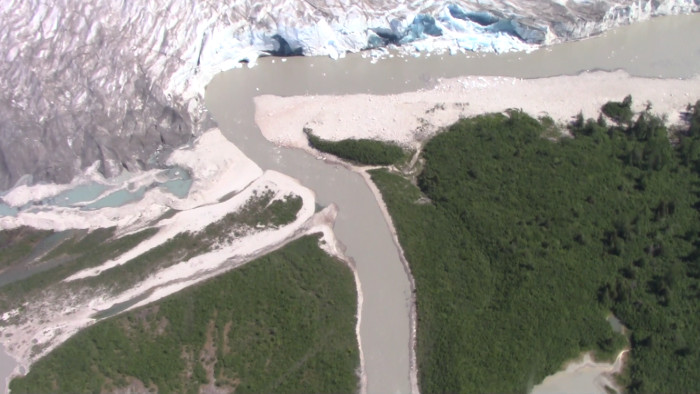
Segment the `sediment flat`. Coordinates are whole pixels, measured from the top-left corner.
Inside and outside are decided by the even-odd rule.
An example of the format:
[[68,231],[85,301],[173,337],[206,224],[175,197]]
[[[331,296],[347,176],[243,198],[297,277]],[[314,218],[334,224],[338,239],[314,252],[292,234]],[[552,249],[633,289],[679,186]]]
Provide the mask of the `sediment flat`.
[[652,113],[666,116],[671,125],[679,123],[687,105],[695,102],[700,96],[700,75],[687,80],[634,77],[623,71],[610,72],[596,71],[576,75],[531,79],[491,76],[469,76],[439,80],[432,89],[389,95],[314,95],[286,97],[264,95],[256,97],[256,122],[266,139],[278,145],[301,148],[308,148],[304,127],[311,128],[316,136],[330,140],[339,140],[349,138],[366,138],[397,142],[409,146],[418,144],[463,117],[467,117],[492,112],[501,112],[511,108],[520,109],[534,116],[549,116],[556,122],[566,125],[580,111],[585,118],[596,118],[602,105],[608,101],[620,101],[629,93],[633,99],[633,110],[640,111],[650,102]]

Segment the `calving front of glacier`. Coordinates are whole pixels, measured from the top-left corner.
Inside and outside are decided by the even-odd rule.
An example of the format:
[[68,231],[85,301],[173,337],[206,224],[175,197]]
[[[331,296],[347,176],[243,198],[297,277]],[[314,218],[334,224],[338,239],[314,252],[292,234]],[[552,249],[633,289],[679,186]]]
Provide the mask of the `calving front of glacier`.
[[501,52],[531,49],[541,45],[593,36],[611,27],[659,15],[700,11],[700,0],[603,0],[581,1],[546,0],[432,1],[406,3],[398,0],[274,0],[263,2],[248,0],[205,2],[190,0],[156,0],[142,3],[128,0],[6,0],[0,3],[0,50],[4,61],[0,63],[0,191],[17,184],[47,181],[65,183],[97,161],[100,172],[110,177],[125,169],[133,171],[164,165],[168,153],[212,126],[202,103],[204,88],[216,73],[254,61],[265,54],[343,57],[348,52],[393,46],[404,52],[427,51],[460,51]]
[[695,12],[700,11],[700,0],[636,0],[603,1],[577,0],[511,1],[500,0],[476,1],[436,1],[405,3],[395,0],[373,2],[348,0],[294,1],[283,0],[261,5],[246,6],[234,13],[239,17],[246,17],[233,23],[221,23],[211,20],[205,21],[201,42],[191,48],[188,67],[182,67],[173,76],[169,89],[174,92],[190,92],[195,94],[216,73],[245,63],[253,64],[260,55],[292,56],[293,55],[343,57],[346,53],[393,46],[400,52],[503,52],[531,50],[543,45],[589,37],[613,27],[656,16]]

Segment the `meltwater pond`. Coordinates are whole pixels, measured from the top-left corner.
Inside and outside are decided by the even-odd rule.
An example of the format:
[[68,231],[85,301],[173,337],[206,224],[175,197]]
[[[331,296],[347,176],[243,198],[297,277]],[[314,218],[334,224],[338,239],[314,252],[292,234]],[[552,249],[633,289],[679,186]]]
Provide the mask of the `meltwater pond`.
[[77,186],[74,188],[70,189],[41,201],[41,205],[67,207],[79,203],[93,200],[97,198],[107,190],[109,186],[95,182]]
[[0,217],[3,216],[14,216],[18,213],[18,209],[14,207],[8,205],[4,203],[0,202]]
[[133,202],[141,200],[150,189],[158,188],[179,198],[186,198],[191,187],[193,181],[188,171],[180,167],[174,167],[161,170],[147,181],[135,179],[142,174],[124,174],[119,177],[103,182],[92,181],[83,183],[52,196],[25,205],[19,208],[10,206],[0,201],[0,216],[16,216],[18,212],[35,210],[40,209],[44,210],[53,207],[73,207],[88,210],[93,210],[110,207],[118,207]]
[[161,183],[159,187],[169,192],[179,198],[183,198],[187,197],[193,181],[188,171],[179,167],[175,167],[167,170],[167,173],[169,180]]
[[118,207],[133,202],[141,200],[150,189],[157,188],[172,194],[178,198],[185,198],[189,191],[193,181],[188,171],[179,167],[174,167],[163,170],[156,178],[165,178],[165,180],[154,180],[153,182],[131,189],[124,187],[120,189],[103,196],[96,200],[84,205],[83,209],[91,210],[112,207]]
[[142,186],[133,191],[131,191],[124,189],[118,190],[94,202],[84,206],[84,209],[98,209],[110,207],[117,207],[136,201],[141,200],[145,194],[146,190],[146,186]]

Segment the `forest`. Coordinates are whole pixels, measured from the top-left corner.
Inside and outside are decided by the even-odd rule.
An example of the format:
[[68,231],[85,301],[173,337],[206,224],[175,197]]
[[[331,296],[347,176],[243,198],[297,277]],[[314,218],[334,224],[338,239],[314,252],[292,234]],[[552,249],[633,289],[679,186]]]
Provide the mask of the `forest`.
[[[611,360],[623,347],[632,349],[618,383],[630,392],[693,392],[700,386],[700,238],[700,102],[688,106],[686,127],[669,131],[663,119],[651,114],[651,105],[637,115],[631,111],[632,97],[620,101],[604,105],[600,118],[584,120],[580,113],[568,127],[570,135],[547,139],[549,123],[515,110],[463,119],[429,141],[420,154],[425,166],[415,183],[387,169],[372,170],[371,174],[388,207],[416,283],[418,323],[417,353],[420,389],[424,392],[525,392],[572,359],[591,349],[598,360]],[[612,313],[627,327],[625,335],[614,332],[606,319]]]
[[15,393],[61,392],[69,393],[114,391],[119,388],[129,388],[136,392],[149,390],[164,393],[199,393],[201,388],[212,392],[217,389],[240,392],[355,392],[358,387],[359,352],[355,332],[357,304],[353,274],[343,262],[329,256],[318,247],[318,236],[307,236],[244,266],[149,305],[100,322],[80,332],[33,365],[28,374],[11,382],[10,389]]
[[391,165],[400,163],[408,158],[409,153],[399,146],[393,143],[386,142],[367,139],[346,139],[339,141],[333,141],[322,139],[314,134],[310,129],[306,128],[303,130],[307,136],[309,144],[313,148],[359,165]]

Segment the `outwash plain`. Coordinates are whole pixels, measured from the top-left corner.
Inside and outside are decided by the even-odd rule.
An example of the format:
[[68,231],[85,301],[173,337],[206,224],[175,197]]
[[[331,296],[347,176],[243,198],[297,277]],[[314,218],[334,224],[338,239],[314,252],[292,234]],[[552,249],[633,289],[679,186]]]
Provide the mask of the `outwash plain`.
[[[11,1],[0,6],[8,61],[1,66],[3,95],[0,99],[0,178],[2,207],[15,210],[0,218],[0,239],[4,252],[0,275],[21,267],[35,273],[26,280],[0,286],[0,343],[15,360],[13,376],[25,375],[38,361],[109,315],[131,316],[149,306],[156,308],[190,286],[200,289],[216,277],[276,251],[293,254],[286,246],[313,243],[351,272],[355,289],[351,320],[358,352],[345,354],[357,364],[348,368],[360,392],[378,391],[371,380],[383,371],[368,370],[361,332],[363,307],[377,302],[364,296],[360,271],[333,229],[338,215],[349,214],[332,203],[320,205],[315,190],[283,172],[260,167],[226,137],[231,130],[219,130],[203,103],[204,88],[214,75],[229,68],[253,67],[260,55],[286,56],[293,47],[308,55],[329,55],[335,59],[360,50],[375,63],[386,57],[434,53],[533,51],[540,46],[588,37],[615,26],[662,15],[698,11],[698,3],[683,1],[649,2],[607,2],[594,9],[585,2],[547,2],[541,21],[536,18],[537,7],[515,7],[510,1],[455,9],[436,1],[421,9],[390,3],[376,9],[370,2],[352,6],[348,18],[325,23],[325,13],[348,9],[343,2],[330,4],[324,13],[308,2],[298,21],[276,19],[270,7],[257,8],[239,1],[218,12],[210,4],[187,7],[177,1],[173,10],[189,16],[175,23],[168,13],[154,13],[144,24],[133,23],[144,15],[133,3],[81,6],[81,15],[64,14],[75,2],[23,4]],[[310,148],[304,130],[330,141],[361,137],[395,143],[415,155],[409,164],[420,164],[419,155],[427,142],[460,120],[487,113],[507,114],[514,109],[551,122],[559,132],[578,118],[597,118],[604,103],[634,96],[633,111],[661,117],[674,131],[687,126],[688,105],[700,98],[700,76],[684,79],[640,78],[621,72],[588,71],[574,75],[532,79],[477,75],[440,79],[423,89],[398,94],[304,95],[281,96],[265,94],[254,97],[256,125],[268,141],[281,147],[305,150],[322,163],[360,173],[378,203],[398,251],[410,292],[396,309],[409,316],[409,341],[396,351],[408,365],[398,378],[402,391],[420,392],[416,330],[420,330],[420,310],[416,311],[415,284],[389,209],[372,177],[376,168],[358,166]],[[612,363],[595,363],[588,352],[534,388],[543,392],[585,387],[587,392],[616,386],[611,374],[623,370],[628,354],[623,351]],[[93,199],[68,206],[46,203],[63,192],[94,182],[105,187],[105,191]],[[164,182],[163,167],[185,170],[193,182],[186,197],[179,197],[156,185]],[[118,206],[87,210],[87,205],[122,190],[144,192],[141,198]],[[72,42],[87,42],[75,60],[61,55],[61,51],[73,51]],[[208,370],[201,387],[215,390],[215,376]],[[29,71],[46,69],[60,70],[53,79]],[[494,28],[477,23],[479,15],[493,21]],[[153,388],[148,383],[129,381],[135,389]],[[379,21],[389,27],[377,31],[366,27]],[[293,2],[282,2],[277,12],[288,12]],[[68,21],[77,28],[60,30],[61,21]],[[406,42],[393,42],[389,31]],[[401,23],[388,23],[390,13]],[[336,38],[323,43],[324,33]],[[77,258],[70,246],[82,249]],[[225,389],[236,389],[235,378]]]

